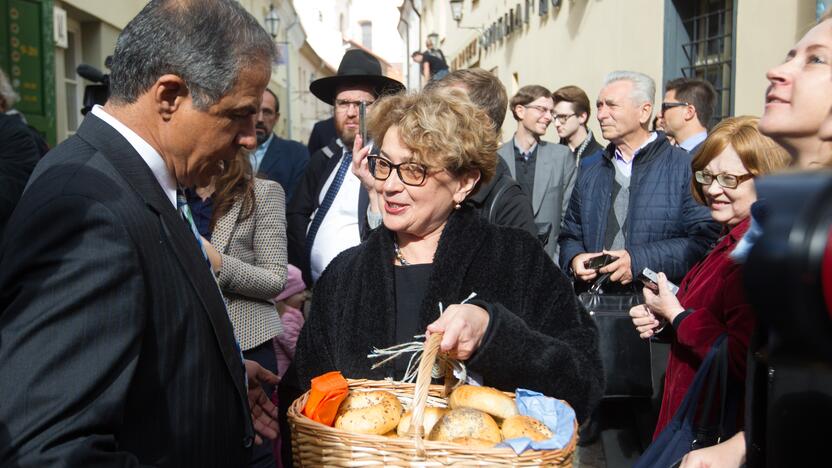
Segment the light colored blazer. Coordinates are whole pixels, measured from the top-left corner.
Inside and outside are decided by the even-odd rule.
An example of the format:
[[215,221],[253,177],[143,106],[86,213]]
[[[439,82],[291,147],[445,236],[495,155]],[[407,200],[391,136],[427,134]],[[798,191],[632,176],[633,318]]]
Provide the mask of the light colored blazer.
[[218,283],[225,298],[228,313],[234,328],[235,335],[243,350],[251,349],[271,339],[281,333],[282,328],[278,312],[270,299],[278,295],[283,288],[287,277],[287,246],[284,191],[278,183],[268,180],[255,178],[254,190],[255,194],[254,211],[247,219],[240,221],[242,204],[239,199],[224,216],[218,220],[212,234],[211,243],[222,255],[222,267],[218,276]]
[[[537,152],[535,169],[533,193],[531,199],[535,222],[539,226],[551,225],[548,242],[545,247],[547,254],[557,262],[558,256],[558,237],[562,219],[568,205],[577,175],[575,159],[569,148],[564,145],[544,141],[540,141]],[[512,138],[498,149],[498,153],[508,164],[512,177],[516,178],[516,170],[514,150],[514,139]]]

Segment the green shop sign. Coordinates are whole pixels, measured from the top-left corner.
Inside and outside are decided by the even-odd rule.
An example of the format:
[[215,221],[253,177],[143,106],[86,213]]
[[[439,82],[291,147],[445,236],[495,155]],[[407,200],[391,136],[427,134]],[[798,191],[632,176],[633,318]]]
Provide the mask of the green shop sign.
[[28,123],[42,132],[50,144],[54,145],[56,138],[54,56],[52,0],[0,0],[0,4],[3,14],[0,14],[0,65],[9,77],[15,90],[20,96],[20,100],[14,107],[26,116]]

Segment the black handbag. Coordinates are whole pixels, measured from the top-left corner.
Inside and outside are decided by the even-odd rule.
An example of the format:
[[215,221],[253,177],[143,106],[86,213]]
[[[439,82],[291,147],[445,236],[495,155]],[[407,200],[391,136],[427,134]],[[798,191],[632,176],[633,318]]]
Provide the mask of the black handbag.
[[579,294],[578,299],[595,321],[599,332],[599,344],[606,382],[604,397],[652,397],[653,391],[650,341],[640,338],[629,315],[629,309],[643,303],[643,295],[635,292],[613,293],[603,293],[603,286],[608,283],[609,273],[598,278],[589,291]]

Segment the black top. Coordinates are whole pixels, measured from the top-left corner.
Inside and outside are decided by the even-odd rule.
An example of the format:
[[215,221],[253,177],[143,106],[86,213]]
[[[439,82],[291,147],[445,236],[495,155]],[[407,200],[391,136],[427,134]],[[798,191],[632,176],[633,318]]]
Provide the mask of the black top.
[[521,188],[531,200],[533,194],[537,151],[539,145],[535,145],[533,150],[525,154],[521,154],[519,149],[515,144],[514,148],[516,167],[515,175],[516,181],[520,184]]
[[444,70],[449,68],[446,62],[441,58],[427,53],[423,53],[423,58],[424,62],[428,63],[430,75],[431,77],[441,70]]
[[[414,335],[422,334],[426,330],[420,330],[420,311],[429,283],[430,276],[433,269],[433,264],[416,264],[418,265],[397,266],[395,270],[396,320],[396,334],[395,343],[400,344],[414,341]],[[395,378],[401,379],[407,367],[408,358],[403,356],[395,360]]]

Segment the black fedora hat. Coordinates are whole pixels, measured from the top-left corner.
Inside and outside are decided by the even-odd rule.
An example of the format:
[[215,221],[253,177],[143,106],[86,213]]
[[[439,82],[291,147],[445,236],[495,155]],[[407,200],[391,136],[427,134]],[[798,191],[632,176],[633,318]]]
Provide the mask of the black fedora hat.
[[400,92],[405,89],[404,85],[398,81],[387,77],[383,75],[381,65],[377,58],[361,49],[351,49],[346,51],[335,76],[321,78],[310,83],[309,89],[318,99],[331,105],[334,104],[337,88],[344,86],[353,85],[372,86],[376,96]]

